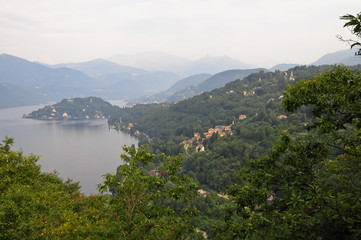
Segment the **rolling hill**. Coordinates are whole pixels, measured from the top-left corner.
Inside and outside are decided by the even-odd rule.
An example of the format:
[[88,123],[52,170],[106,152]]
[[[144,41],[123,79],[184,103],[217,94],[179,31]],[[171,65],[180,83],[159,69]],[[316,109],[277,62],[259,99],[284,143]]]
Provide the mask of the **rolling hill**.
[[212,91],[212,90],[223,86],[230,82],[238,79],[242,79],[253,73],[257,73],[261,71],[267,72],[269,71],[265,69],[258,68],[256,69],[239,69],[229,70],[218,73],[214,75],[204,74],[194,75],[188,78],[183,79],[164,92],[146,97],[147,98],[142,98],[131,101],[131,104],[143,102],[164,102],[168,103],[175,102],[186,99],[190,98],[203,92]]
[[339,51],[331,53],[329,53],[323,56],[316,61],[311,64],[312,65],[317,65],[315,66],[321,65],[325,65],[342,64],[350,66],[355,65],[361,64],[361,56],[355,56],[356,49],[347,49],[345,50]]
[[138,103],[142,103],[147,102],[151,103],[156,102],[169,102],[168,98],[169,98],[176,93],[191,86],[196,85],[203,81],[212,76],[211,74],[197,74],[185,78],[180,80],[173,85],[168,89],[159,93],[137,99],[134,99],[130,101],[131,104]]
[[151,71],[163,71],[172,72],[184,78],[194,75],[207,73],[208,74],[213,74],[227,70],[232,69],[247,69],[254,68],[254,66],[244,63],[236,59],[225,56],[207,56],[193,61],[185,59],[181,57],[174,56],[161,52],[145,52],[127,56],[125,55],[117,55],[107,59],[107,60],[123,65],[133,66]]
[[148,95],[165,90],[181,78],[174,73],[163,71],[158,71],[150,72],[146,70],[134,67],[122,65],[102,59],[94,59],[96,60],[78,63],[68,63],[55,65],[52,67],[66,67],[78,70],[95,79],[99,87],[98,92],[100,96],[113,99],[116,98],[126,98],[126,99]]
[[93,91],[92,89],[96,87],[96,83],[95,80],[83,73],[74,69],[64,68],[53,69],[40,64],[32,62],[14,56],[3,54],[0,57],[0,78],[1,88],[4,93],[3,97],[8,94],[8,98],[3,99],[1,105],[3,107],[25,105],[37,104],[41,102],[54,101],[67,97],[82,96],[87,96],[92,95]]

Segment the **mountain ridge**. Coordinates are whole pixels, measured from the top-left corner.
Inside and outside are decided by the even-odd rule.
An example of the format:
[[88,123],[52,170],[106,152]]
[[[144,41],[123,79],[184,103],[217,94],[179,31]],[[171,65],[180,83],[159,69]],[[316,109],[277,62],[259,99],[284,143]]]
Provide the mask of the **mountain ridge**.
[[207,56],[197,59],[193,61],[180,57],[174,56],[161,52],[145,52],[127,56],[123,55],[117,55],[106,59],[123,65],[129,65],[146,69],[150,71],[170,71],[180,75],[182,78],[198,74],[205,74],[203,73],[213,74],[230,69],[245,69],[254,68],[254,65],[247,64],[236,59],[232,58],[228,56]]
[[[4,53],[0,55],[0,77],[1,89],[7,97],[3,101],[0,107],[13,106],[16,102],[21,105],[44,103],[48,101],[56,101],[68,97],[82,97],[94,95],[107,99],[131,99],[159,94],[170,90],[166,95],[166,102],[178,101],[221,86],[228,82],[245,76],[232,76],[229,81],[224,72],[233,70],[218,71],[234,64],[244,64],[239,61],[226,56],[216,57],[207,56],[193,62],[180,58],[176,58],[178,63],[187,64],[189,72],[197,72],[198,73],[182,77],[172,72],[158,71],[152,72],[132,66],[119,64],[103,59],[94,59],[86,62],[76,63],[65,63],[54,65],[49,65],[32,62],[19,57]],[[361,57],[354,56],[355,50],[348,49],[326,54],[310,65],[337,64],[353,65],[361,64]],[[183,79],[189,77],[201,76],[211,69],[215,74],[208,76],[212,80],[200,79],[204,81],[187,82]],[[269,70],[273,71],[278,70],[285,71],[299,64],[277,64]],[[177,73],[185,74],[187,69],[184,65],[178,68]],[[226,79],[213,80],[220,72]],[[267,69],[257,68],[258,71],[268,71]],[[170,61],[167,65],[177,66]],[[164,59],[171,55],[163,54]],[[179,89],[170,89],[174,86],[177,88],[177,82]],[[23,100],[17,102],[16,96]],[[175,96],[170,96],[170,92]]]
[[310,65],[327,65],[342,64],[351,66],[352,65],[356,65],[361,64],[361,56],[355,56],[355,54],[357,50],[353,49],[345,49],[347,50],[335,51],[337,52],[328,53],[324,55]]

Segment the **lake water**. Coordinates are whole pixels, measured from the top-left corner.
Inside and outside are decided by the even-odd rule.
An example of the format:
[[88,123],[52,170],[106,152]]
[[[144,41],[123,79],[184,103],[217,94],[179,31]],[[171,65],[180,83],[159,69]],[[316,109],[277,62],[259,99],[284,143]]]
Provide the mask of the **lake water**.
[[[38,162],[42,167],[42,172],[51,172],[55,170],[59,173],[60,177],[64,179],[70,178],[75,181],[80,181],[81,191],[86,194],[98,193],[96,185],[102,182],[102,175],[109,172],[114,173],[121,162],[120,157],[121,149],[124,144],[129,145],[133,144],[137,145],[137,139],[129,134],[111,129],[108,129],[107,120],[84,120],[50,121],[44,121],[29,119],[23,119],[22,115],[27,114],[44,106],[45,105],[39,105],[35,106],[30,106],[0,109],[0,137],[2,141],[7,136],[15,139],[15,143],[13,149],[17,150],[21,149],[26,154],[33,153],[41,156]],[[118,101],[111,104],[121,105],[125,102]]]

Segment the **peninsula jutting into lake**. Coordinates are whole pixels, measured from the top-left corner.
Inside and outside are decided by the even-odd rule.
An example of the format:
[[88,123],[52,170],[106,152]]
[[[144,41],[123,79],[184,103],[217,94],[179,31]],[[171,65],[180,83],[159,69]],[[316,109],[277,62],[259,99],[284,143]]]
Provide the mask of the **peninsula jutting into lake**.
[[105,101],[100,98],[96,97],[88,97],[86,98],[70,98],[64,99],[58,103],[53,105],[49,105],[28,114],[23,115],[24,118],[28,118],[42,120],[50,120],[87,119],[103,119],[107,118],[112,111],[119,108],[119,107],[111,105],[110,103]]

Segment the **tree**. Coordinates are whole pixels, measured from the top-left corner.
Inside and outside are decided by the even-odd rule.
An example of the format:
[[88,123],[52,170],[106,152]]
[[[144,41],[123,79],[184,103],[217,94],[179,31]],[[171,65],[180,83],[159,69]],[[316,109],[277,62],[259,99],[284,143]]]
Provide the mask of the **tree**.
[[[352,34],[353,34],[359,39],[361,39],[361,13],[359,13],[355,15],[348,14],[340,17],[341,20],[347,20],[348,22],[344,24],[343,28],[344,27],[349,27]],[[347,40],[343,40],[342,37],[338,37],[343,41],[347,41],[346,42],[350,43],[352,49],[354,47],[361,47],[361,43],[359,41],[361,40],[353,40],[351,39]],[[361,48],[359,48],[357,52],[356,51],[356,55],[361,55]]]
[[361,233],[361,220],[358,215],[360,214],[361,188],[360,180],[361,172],[361,141],[360,137],[361,131],[361,73],[356,71],[352,71],[346,67],[338,66],[331,71],[307,81],[302,81],[294,86],[288,86],[286,90],[284,102],[285,109],[289,111],[294,111],[302,105],[310,105],[312,114],[315,118],[314,122],[310,127],[315,128],[322,137],[324,145],[332,147],[332,154],[323,168],[327,171],[322,176],[323,181],[320,185],[321,191],[328,194],[322,199],[325,204],[326,210],[333,210],[335,215],[340,219],[342,224],[336,227],[345,229],[353,238],[359,238]]
[[114,191],[114,196],[104,195],[92,195],[88,197],[79,192],[79,184],[68,180],[64,181],[55,173],[41,173],[40,166],[36,164],[38,156],[32,155],[26,156],[20,151],[14,151],[10,148],[14,142],[12,138],[6,138],[0,145],[0,239],[141,239],[195,239],[194,227],[191,223],[192,217],[199,212],[190,206],[189,201],[197,195],[198,186],[187,177],[176,175],[181,162],[179,157],[161,156],[162,165],[158,175],[149,176],[140,167],[154,161],[155,156],[148,153],[148,149],[142,147],[137,149],[130,147],[124,147],[125,153],[121,155],[126,164],[120,166],[118,175],[106,174],[104,183],[99,187],[105,192],[110,186]]
[[0,152],[4,154],[8,154],[10,151],[12,144],[13,146],[14,140],[13,138],[5,137],[5,140],[2,140],[3,144],[0,143]]
[[120,155],[125,164],[119,166],[117,174],[109,174],[104,175],[104,183],[98,186],[101,192],[105,192],[112,188],[113,196],[109,201],[109,207],[113,212],[117,220],[115,231],[119,232],[121,238],[134,239],[185,239],[195,230],[191,223],[191,217],[197,213],[197,209],[193,209],[188,206],[189,200],[197,196],[198,186],[185,176],[178,176],[177,173],[182,162],[180,157],[160,156],[162,164],[160,170],[155,170],[149,174],[141,170],[141,166],[147,165],[152,162],[156,156],[148,152],[148,147],[141,146],[137,149],[124,146],[123,149],[125,153]]
[[101,232],[98,228],[101,222],[93,221],[88,218],[95,210],[100,213],[101,205],[89,204],[84,196],[79,193],[79,184],[68,180],[64,182],[54,173],[40,173],[40,166],[36,164],[38,160],[38,156],[32,155],[26,156],[20,151],[16,151],[10,150],[14,140],[6,137],[0,145],[0,224],[0,239],[85,239],[90,235],[97,236],[94,230]]
[[356,135],[361,127],[361,91],[361,73],[342,66],[338,66],[331,71],[327,71],[322,75],[317,76],[312,79],[298,82],[295,86],[288,85],[284,94],[284,99],[283,104],[286,111],[292,112],[304,105],[311,107],[311,115],[316,119],[308,128],[316,128],[320,134],[326,135],[330,136],[329,140],[335,141],[334,146],[338,140],[342,141],[342,146],[338,146],[344,150],[348,147],[353,147],[354,144],[359,144],[360,142]]
[[286,111],[294,112],[302,106],[310,106],[310,113],[315,120],[308,129],[318,131],[310,131],[306,138],[294,139],[284,134],[269,155],[255,160],[248,160],[249,166],[239,171],[239,181],[227,190],[234,204],[229,210],[226,218],[225,224],[217,229],[218,235],[223,238],[260,239],[360,239],[361,235],[361,185],[360,181],[361,171],[361,73],[352,71],[344,67],[339,66],[328,72],[319,75],[310,80],[299,81],[295,86],[288,85],[284,94],[283,104]]

